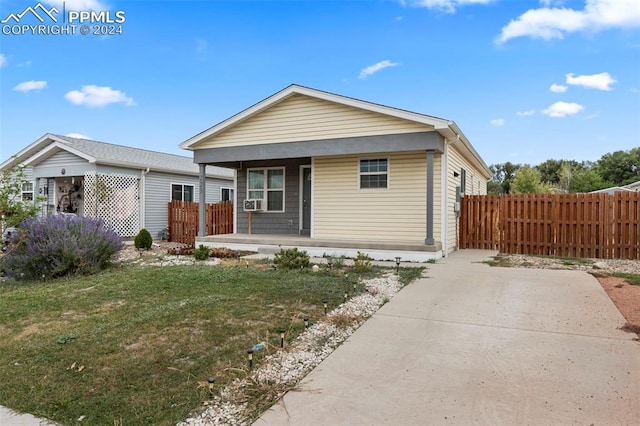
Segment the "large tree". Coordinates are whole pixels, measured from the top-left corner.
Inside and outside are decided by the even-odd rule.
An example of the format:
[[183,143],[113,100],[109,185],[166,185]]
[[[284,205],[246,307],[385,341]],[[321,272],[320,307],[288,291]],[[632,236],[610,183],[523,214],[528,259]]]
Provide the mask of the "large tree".
[[601,189],[606,188],[608,185],[594,168],[584,168],[586,169],[577,170],[573,173],[569,187],[569,192],[576,193],[590,192]]
[[513,181],[516,171],[522,166],[519,164],[514,164],[510,162],[505,163],[490,165],[490,169],[493,173],[493,177],[492,182],[489,183],[487,187],[488,192],[492,194],[498,194],[502,193],[506,194],[510,193],[511,183]]
[[596,162],[596,169],[605,182],[618,186],[625,185],[640,180],[640,146],[627,151],[617,151],[605,154]]

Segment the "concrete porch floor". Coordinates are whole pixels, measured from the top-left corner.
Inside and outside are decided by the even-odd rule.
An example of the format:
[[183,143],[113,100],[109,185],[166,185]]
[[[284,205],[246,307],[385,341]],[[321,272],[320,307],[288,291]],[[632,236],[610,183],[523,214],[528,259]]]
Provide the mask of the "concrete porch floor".
[[386,241],[339,239],[321,239],[304,236],[277,234],[224,234],[201,237],[196,237],[196,246],[203,245],[213,247],[225,247],[230,249],[252,251],[264,254],[275,254],[281,249],[296,248],[307,251],[311,257],[321,257],[326,254],[336,257],[355,257],[359,251],[365,253],[375,260],[392,260],[399,255],[403,261],[423,262],[433,259],[438,259],[442,257],[442,248],[439,242],[434,245],[427,245],[414,242],[398,241]]

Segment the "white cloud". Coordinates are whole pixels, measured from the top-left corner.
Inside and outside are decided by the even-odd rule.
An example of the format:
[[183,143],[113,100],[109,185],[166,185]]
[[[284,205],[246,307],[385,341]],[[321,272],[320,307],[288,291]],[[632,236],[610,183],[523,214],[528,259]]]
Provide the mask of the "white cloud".
[[399,65],[399,63],[392,62],[388,60],[384,60],[372,65],[368,66],[362,70],[359,75],[359,79],[364,79],[373,74],[385,68],[392,67]]
[[504,125],[506,122],[506,120],[502,118],[497,118],[499,119],[494,119],[490,121],[490,124],[496,127],[500,127]]
[[422,7],[439,11],[446,13],[455,13],[456,9],[461,6],[473,4],[487,4],[496,0],[399,0],[402,5],[416,7]]
[[586,0],[584,10],[578,10],[562,7],[545,7],[529,10],[502,28],[501,35],[496,39],[496,43],[501,44],[513,38],[522,37],[540,38],[545,40],[562,39],[565,33],[570,33],[584,31],[596,32],[612,28],[633,28],[640,27],[640,2],[636,0]]
[[47,81],[36,81],[30,80],[32,81],[28,81],[20,83],[12,89],[16,91],[20,91],[26,93],[30,91],[39,91],[47,86]]
[[90,137],[80,133],[69,133],[64,136],[80,139],[86,139],[90,140],[91,139]]
[[5,55],[4,54],[0,54],[0,68],[4,67],[7,63],[7,60]]
[[567,90],[567,86],[555,84],[552,84],[550,87],[549,91],[556,93],[565,93]]
[[618,82],[610,76],[607,72],[597,74],[574,76],[574,74],[570,73],[566,75],[566,83],[571,85],[575,85],[607,91],[612,90],[611,85]]
[[573,115],[578,113],[584,109],[582,105],[575,103],[569,103],[560,101],[551,105],[546,109],[541,112],[549,117],[560,118],[570,115]]
[[535,113],[536,112],[535,109],[531,109],[533,110],[529,110],[520,112],[516,112],[516,116],[517,115],[521,117],[529,116],[533,116]]
[[103,2],[96,0],[46,0],[42,2],[57,7],[62,11],[63,3],[65,3],[65,7],[67,11],[75,11],[92,10],[96,11],[105,10],[110,10]]
[[71,91],[66,94],[65,97],[68,101],[76,105],[85,105],[91,107],[100,107],[115,103],[123,103],[128,106],[134,106],[135,104],[134,100],[123,92],[111,88],[106,86],[102,87],[94,85],[85,85],[80,91],[76,90]]

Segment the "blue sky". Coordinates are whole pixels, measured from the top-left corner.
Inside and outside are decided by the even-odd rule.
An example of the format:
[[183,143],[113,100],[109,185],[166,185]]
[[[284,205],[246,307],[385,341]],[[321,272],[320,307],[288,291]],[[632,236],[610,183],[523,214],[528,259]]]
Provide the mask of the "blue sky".
[[[597,160],[603,153],[640,146],[640,2],[636,0],[540,1],[487,0],[321,1],[162,1],[66,0],[64,10],[106,12],[113,21],[120,10],[122,35],[81,35],[78,21],[75,34],[44,35],[21,31],[14,18],[7,21],[0,36],[0,160],[4,160],[46,133],[83,135],[95,140],[190,156],[178,146],[181,142],[293,83],[456,121],[488,164],[507,162],[538,164],[547,159]],[[37,5],[37,1],[0,0],[0,21]],[[63,16],[62,0],[41,0],[45,10],[58,9],[57,19]],[[40,24],[32,14],[25,14],[18,24]],[[101,22],[88,23],[91,30]]]

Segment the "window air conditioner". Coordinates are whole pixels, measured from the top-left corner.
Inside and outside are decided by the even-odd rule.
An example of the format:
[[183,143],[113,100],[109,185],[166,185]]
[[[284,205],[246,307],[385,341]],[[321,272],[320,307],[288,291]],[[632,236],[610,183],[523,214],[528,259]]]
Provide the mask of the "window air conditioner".
[[250,212],[253,211],[261,211],[263,210],[262,205],[262,199],[247,199],[245,200],[244,201],[244,211]]

